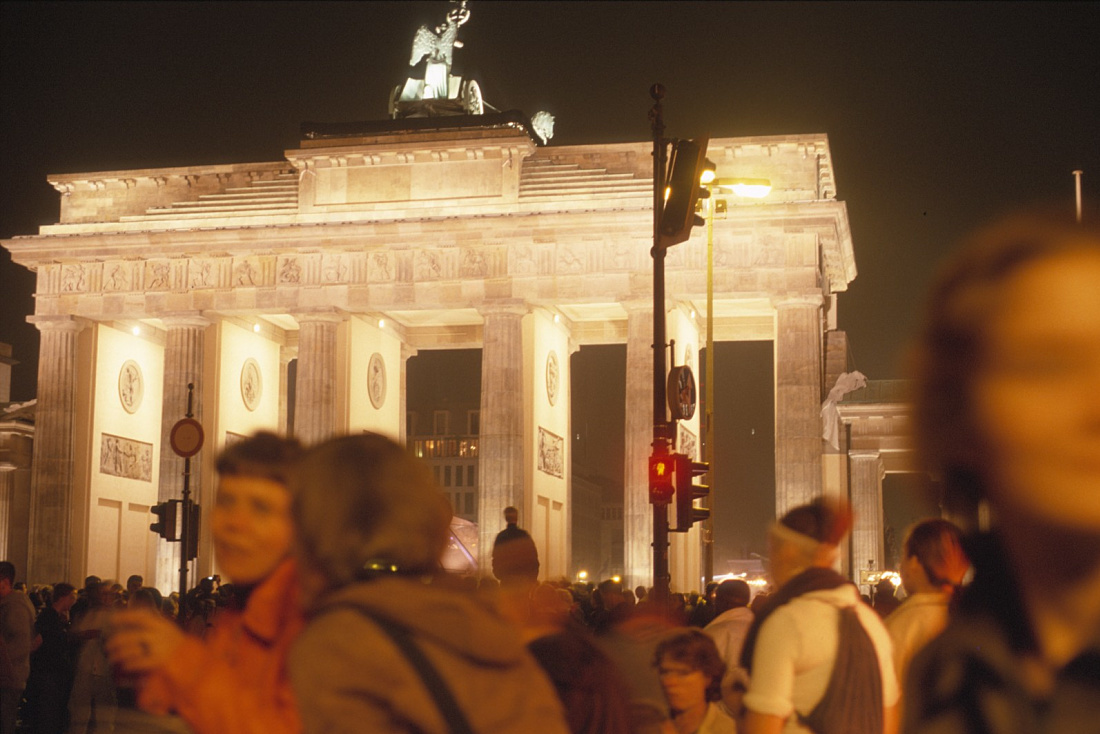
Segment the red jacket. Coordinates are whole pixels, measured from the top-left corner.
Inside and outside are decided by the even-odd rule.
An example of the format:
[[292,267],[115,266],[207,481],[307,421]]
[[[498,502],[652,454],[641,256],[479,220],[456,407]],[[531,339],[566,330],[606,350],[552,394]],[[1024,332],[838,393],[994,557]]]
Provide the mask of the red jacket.
[[196,734],[227,732],[234,734],[296,734],[301,731],[300,719],[286,672],[287,652],[303,625],[298,603],[298,585],[294,562],[287,559],[252,592],[244,610],[223,612],[204,640],[188,637],[180,647],[169,664],[148,676],[139,695],[139,705],[150,712],[162,714],[174,711],[190,725]]

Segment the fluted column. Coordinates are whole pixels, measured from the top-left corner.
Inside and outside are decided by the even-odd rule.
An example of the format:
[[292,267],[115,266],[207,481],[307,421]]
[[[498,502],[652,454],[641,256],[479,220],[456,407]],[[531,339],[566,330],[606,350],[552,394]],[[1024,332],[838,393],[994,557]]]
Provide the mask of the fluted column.
[[[9,545],[11,509],[14,491],[14,468],[9,465],[0,467],[0,559],[10,559]],[[21,573],[26,569],[17,569],[17,573]]]
[[336,430],[337,366],[337,331],[344,316],[331,312],[295,315],[299,325],[298,362],[296,382],[294,434],[305,446],[318,443],[332,436]]
[[[203,373],[205,349],[205,331],[211,322],[202,316],[192,315],[162,317],[166,332],[162,402],[162,416],[158,502],[182,498],[184,462],[171,448],[169,439],[172,427],[186,415],[188,406],[188,384],[193,384],[192,415],[205,428],[207,444],[193,459],[189,485],[192,499],[203,506],[202,472],[198,471],[203,453],[209,452],[213,435],[212,427],[203,423]],[[178,588],[180,560],[180,543],[169,542],[157,536],[156,586],[163,592]]]
[[74,423],[76,410],[77,336],[85,324],[68,317],[33,316],[28,318],[40,331],[40,348],[32,474],[32,489],[27,580],[34,583],[52,583],[70,579],[71,566],[74,463]]
[[885,473],[885,466],[878,450],[850,450],[849,454],[850,464],[850,493],[854,522],[851,538],[852,575],[858,585],[860,571],[869,569],[878,571],[883,569],[884,555],[883,507],[882,498],[882,483]]
[[653,509],[649,502],[648,479],[648,460],[653,439],[653,317],[652,302],[624,305],[627,311],[627,335],[624,464],[624,499],[623,516],[624,538],[624,580],[632,588],[637,585],[653,586]]
[[527,306],[515,305],[484,310],[480,409],[478,522],[479,526],[479,567],[485,575],[491,572],[491,550],[496,535],[504,526],[503,509],[509,505],[519,509],[521,526],[531,521],[531,507],[525,507],[523,445],[523,336],[522,321],[527,311]]
[[400,397],[399,420],[399,436],[401,445],[406,445],[408,440],[407,433],[407,362],[410,357],[418,355],[418,350],[403,342],[400,344],[400,376],[399,393]]
[[280,346],[279,386],[279,434],[286,436],[290,432],[288,423],[289,401],[289,363],[298,357],[297,346]]
[[822,393],[822,331],[821,312],[823,300],[820,294],[776,299],[775,373],[776,391],[776,518],[780,517],[790,509],[813,500],[822,494],[822,446],[820,412]]

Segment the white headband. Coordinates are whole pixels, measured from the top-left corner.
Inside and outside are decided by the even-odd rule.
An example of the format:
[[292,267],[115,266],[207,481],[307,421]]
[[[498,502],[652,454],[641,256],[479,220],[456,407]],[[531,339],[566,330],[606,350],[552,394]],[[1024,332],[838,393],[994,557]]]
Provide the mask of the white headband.
[[808,557],[814,559],[815,564],[819,564],[831,566],[835,564],[839,555],[839,546],[818,541],[791,528],[781,523],[777,522],[771,525],[769,532],[772,537],[776,541],[793,545]]

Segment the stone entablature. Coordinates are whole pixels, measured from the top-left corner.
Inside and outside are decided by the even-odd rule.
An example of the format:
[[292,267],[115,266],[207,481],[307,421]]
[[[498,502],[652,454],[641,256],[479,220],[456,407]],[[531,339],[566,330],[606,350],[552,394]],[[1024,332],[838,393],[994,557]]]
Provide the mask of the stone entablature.
[[[411,312],[438,309],[472,309],[487,302],[516,300],[561,309],[582,335],[591,328],[594,341],[621,340],[623,313],[608,328],[608,308],[649,293],[651,227],[651,148],[645,143],[535,148],[523,131],[479,131],[459,140],[438,133],[304,142],[281,163],[210,166],[54,176],[49,179],[63,192],[61,223],[42,227],[39,235],[5,241],[15,260],[38,273],[36,313],[80,315],[91,319],[156,318],[162,312],[287,313],[300,308],[332,308],[357,313]],[[714,227],[716,330],[728,338],[764,338],[774,312],[769,300],[777,294],[830,294],[845,290],[856,273],[845,205],[834,198],[831,158],[824,135],[714,139],[709,146],[720,176],[771,178],[774,192],[761,203],[742,204],[730,196]],[[692,241],[669,250],[666,288],[671,299],[690,305],[706,296],[704,235],[700,227]],[[258,188],[283,186],[296,180],[293,208],[250,210]],[[736,301],[738,314],[760,322],[739,332],[722,301]],[[237,196],[239,204],[205,203],[198,196]]]

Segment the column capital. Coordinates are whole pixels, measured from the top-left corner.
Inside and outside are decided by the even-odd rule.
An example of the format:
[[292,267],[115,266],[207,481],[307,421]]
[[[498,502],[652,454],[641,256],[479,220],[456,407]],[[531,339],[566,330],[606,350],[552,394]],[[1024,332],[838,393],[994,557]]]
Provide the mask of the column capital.
[[291,361],[297,358],[298,354],[298,346],[296,345],[291,346],[281,345],[279,356],[281,365],[287,365]]
[[410,358],[418,354],[419,350],[405,342],[400,342],[400,357],[402,361],[406,361]]
[[644,299],[640,298],[636,299],[620,300],[619,305],[626,311],[628,315],[644,312],[648,312],[652,313],[653,309],[653,300],[651,296],[650,298]]
[[877,449],[849,449],[848,453],[849,457],[853,459],[876,460],[881,459],[881,452]]
[[199,312],[192,312],[167,315],[161,315],[160,318],[166,329],[185,328],[199,328],[204,329],[212,324],[213,320],[204,316]]
[[795,293],[772,296],[771,303],[777,310],[784,307],[809,306],[822,307],[824,303],[824,297],[821,293]]
[[514,301],[503,301],[486,304],[477,307],[478,312],[483,318],[496,315],[515,315],[524,316],[531,312],[531,306],[526,301],[520,300]]
[[291,313],[291,316],[300,324],[304,322],[340,323],[346,321],[349,317],[347,313],[336,309],[319,309],[321,310],[297,312]]
[[26,317],[26,321],[34,325],[40,332],[51,331],[66,331],[76,333],[81,331],[92,322],[81,317],[33,315]]

